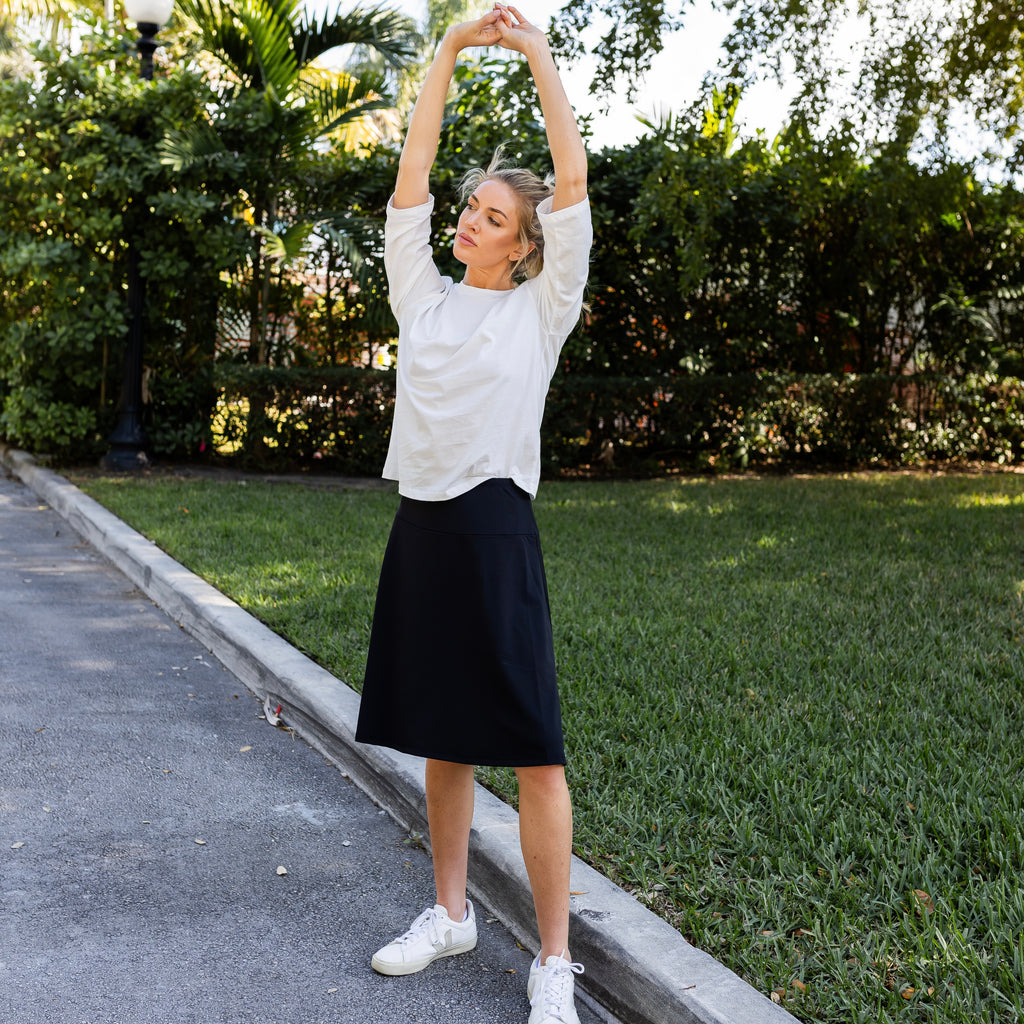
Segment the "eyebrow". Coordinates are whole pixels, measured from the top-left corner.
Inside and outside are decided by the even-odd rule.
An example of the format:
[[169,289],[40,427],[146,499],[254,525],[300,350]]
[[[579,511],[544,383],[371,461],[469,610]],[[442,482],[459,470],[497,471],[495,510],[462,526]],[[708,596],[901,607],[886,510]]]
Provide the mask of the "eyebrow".
[[[505,212],[495,207],[485,208],[490,212],[496,213],[498,214],[507,220],[508,216]],[[469,197],[469,201],[475,201],[479,206],[479,199],[476,193],[474,193]]]

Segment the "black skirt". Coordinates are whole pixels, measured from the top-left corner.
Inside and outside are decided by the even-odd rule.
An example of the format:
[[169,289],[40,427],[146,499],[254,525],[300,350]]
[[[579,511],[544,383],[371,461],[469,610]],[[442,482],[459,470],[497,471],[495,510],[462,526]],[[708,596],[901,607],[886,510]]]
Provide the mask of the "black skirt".
[[452,500],[428,502],[402,498],[389,538],[380,577],[357,729],[356,740],[434,759],[491,766],[524,766],[565,764],[547,588],[539,538],[529,495],[507,479],[491,479]]

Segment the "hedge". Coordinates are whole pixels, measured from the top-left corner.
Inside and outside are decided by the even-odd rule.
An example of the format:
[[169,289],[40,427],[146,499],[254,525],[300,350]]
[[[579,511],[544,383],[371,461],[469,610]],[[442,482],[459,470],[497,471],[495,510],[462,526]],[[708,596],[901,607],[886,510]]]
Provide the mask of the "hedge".
[[[804,465],[916,465],[932,461],[977,460],[1000,464],[1019,464],[1024,458],[1024,380],[991,375],[929,376],[761,374],[622,378],[559,375],[550,389],[542,435],[543,468],[550,475],[590,472],[654,475],[668,471]],[[212,431],[215,450],[240,464],[260,469],[319,468],[350,474],[378,473],[386,455],[396,380],[393,372],[356,368],[272,368],[222,364],[215,375],[221,398]]]

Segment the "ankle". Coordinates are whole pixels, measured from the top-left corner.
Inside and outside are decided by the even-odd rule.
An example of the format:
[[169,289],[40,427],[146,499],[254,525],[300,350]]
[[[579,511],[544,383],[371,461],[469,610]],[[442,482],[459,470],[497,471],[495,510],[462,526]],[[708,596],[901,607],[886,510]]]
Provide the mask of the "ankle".
[[553,956],[558,957],[571,963],[571,957],[568,949],[566,945],[562,945],[550,947],[542,947],[538,960],[540,966],[546,965],[548,958]]
[[446,901],[439,899],[438,904],[444,908],[450,920],[460,923],[465,921],[468,917],[468,903],[464,897],[461,901],[455,900]]

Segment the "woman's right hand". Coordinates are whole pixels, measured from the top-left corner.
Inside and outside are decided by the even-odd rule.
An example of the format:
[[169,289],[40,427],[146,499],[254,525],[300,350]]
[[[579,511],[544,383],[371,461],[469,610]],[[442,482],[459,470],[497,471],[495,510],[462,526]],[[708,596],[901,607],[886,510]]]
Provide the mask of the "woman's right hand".
[[485,14],[482,18],[450,27],[445,34],[447,40],[461,50],[469,47],[494,45],[501,39],[501,32],[497,26],[497,22],[501,19],[501,12],[495,9]]

